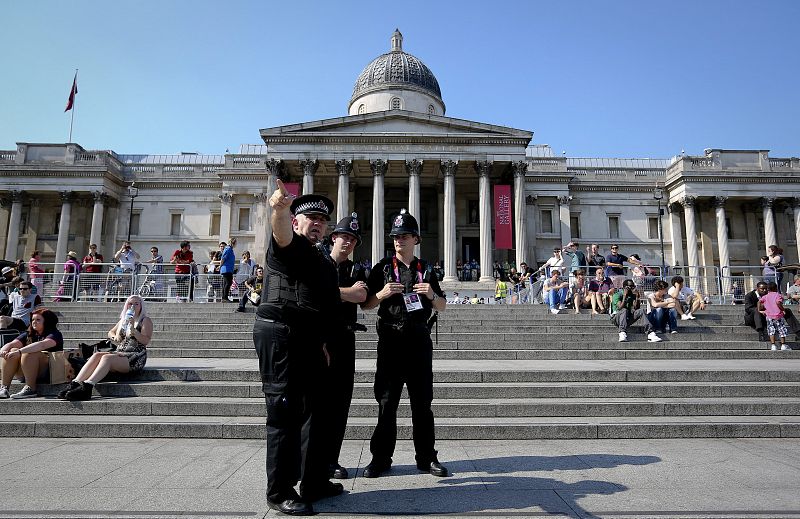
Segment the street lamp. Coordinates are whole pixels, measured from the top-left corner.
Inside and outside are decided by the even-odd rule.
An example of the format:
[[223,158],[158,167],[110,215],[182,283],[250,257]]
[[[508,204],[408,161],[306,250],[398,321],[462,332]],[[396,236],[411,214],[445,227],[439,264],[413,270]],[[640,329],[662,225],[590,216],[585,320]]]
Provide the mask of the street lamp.
[[653,197],[657,200],[658,206],[658,215],[659,235],[661,255],[661,277],[664,278],[666,272],[663,231],[663,225],[662,221],[663,211],[661,207],[661,202],[664,196],[664,190],[661,186],[656,186],[653,191]]
[[128,189],[128,194],[130,198],[130,207],[129,222],[127,236],[127,241],[130,242],[132,228],[133,208],[135,198],[138,197],[139,189],[135,187],[135,182],[132,182]]

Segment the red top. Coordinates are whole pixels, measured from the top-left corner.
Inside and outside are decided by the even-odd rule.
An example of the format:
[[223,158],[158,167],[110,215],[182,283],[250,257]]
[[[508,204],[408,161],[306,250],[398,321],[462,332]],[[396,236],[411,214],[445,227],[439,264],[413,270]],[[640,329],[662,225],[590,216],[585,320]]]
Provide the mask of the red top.
[[171,260],[176,263],[175,272],[177,274],[190,274],[190,264],[193,260],[193,253],[191,250],[183,251],[180,248],[173,253]]

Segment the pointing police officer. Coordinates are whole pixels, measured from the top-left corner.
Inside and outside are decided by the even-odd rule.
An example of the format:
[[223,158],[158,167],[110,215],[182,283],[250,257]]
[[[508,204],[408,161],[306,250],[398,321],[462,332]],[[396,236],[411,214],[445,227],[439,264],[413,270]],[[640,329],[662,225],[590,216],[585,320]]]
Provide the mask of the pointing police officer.
[[[306,195],[293,199],[279,179],[276,190],[269,199],[272,210],[272,236],[267,257],[268,285],[257,311],[253,334],[267,410],[266,430],[267,440],[267,500],[270,507],[286,514],[303,515],[313,514],[312,501],[342,493],[342,484],[328,482],[323,428],[319,422],[325,417],[320,411],[319,380],[326,367],[325,342],[334,322],[332,314],[326,310],[336,307],[340,301],[336,267],[328,254],[321,245],[333,207],[330,199],[319,195]],[[300,480],[300,495],[293,487]]]
[[403,210],[393,221],[390,235],[393,239],[395,254],[373,266],[367,282],[369,294],[363,307],[367,309],[378,306],[378,332],[377,365],[374,386],[375,397],[379,405],[378,423],[373,433],[370,444],[372,459],[362,474],[369,478],[377,477],[390,469],[396,441],[396,415],[403,385],[407,386],[412,415],[413,439],[418,469],[440,477],[448,475],[447,469],[439,463],[434,445],[434,419],[431,407],[433,395],[432,357],[433,349],[428,322],[433,311],[444,311],[445,299],[436,277],[428,271],[426,262],[415,257],[414,248],[420,241],[419,226],[414,216]]
[[342,467],[338,461],[346,430],[347,420],[353,392],[355,368],[355,332],[357,324],[357,304],[365,302],[367,295],[366,275],[362,268],[349,259],[356,246],[361,244],[360,225],[356,212],[339,221],[331,234],[332,245],[331,256],[337,266],[341,303],[337,308],[334,332],[327,344],[327,350],[330,356],[330,363],[325,393],[326,401],[328,438],[327,457],[329,468],[329,475],[337,479],[347,479],[349,475],[346,468]]

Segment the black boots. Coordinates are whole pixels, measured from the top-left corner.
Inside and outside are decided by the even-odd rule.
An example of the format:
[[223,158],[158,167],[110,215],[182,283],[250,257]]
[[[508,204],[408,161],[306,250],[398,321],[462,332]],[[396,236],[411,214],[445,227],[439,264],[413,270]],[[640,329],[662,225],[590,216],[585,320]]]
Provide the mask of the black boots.
[[94,384],[87,382],[79,382],[77,388],[70,390],[65,393],[65,399],[69,401],[86,401],[90,400],[94,388]]
[[66,394],[70,391],[76,389],[80,387],[80,383],[73,380],[69,382],[67,386],[57,394],[57,398],[63,400],[66,398]]

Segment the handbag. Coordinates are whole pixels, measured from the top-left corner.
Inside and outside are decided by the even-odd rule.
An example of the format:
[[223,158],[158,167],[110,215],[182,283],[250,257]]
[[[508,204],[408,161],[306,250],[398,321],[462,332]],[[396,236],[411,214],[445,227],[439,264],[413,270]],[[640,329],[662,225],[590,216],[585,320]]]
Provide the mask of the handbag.
[[80,351],[83,358],[87,359],[97,352],[113,352],[116,348],[116,344],[108,339],[106,339],[90,345],[84,343],[80,343],[79,346]]
[[247,296],[250,302],[254,305],[259,305],[260,303],[261,295],[253,291],[249,291]]
[[63,384],[75,379],[76,373],[69,359],[80,354],[77,350],[64,350],[66,351],[47,352],[50,384]]

